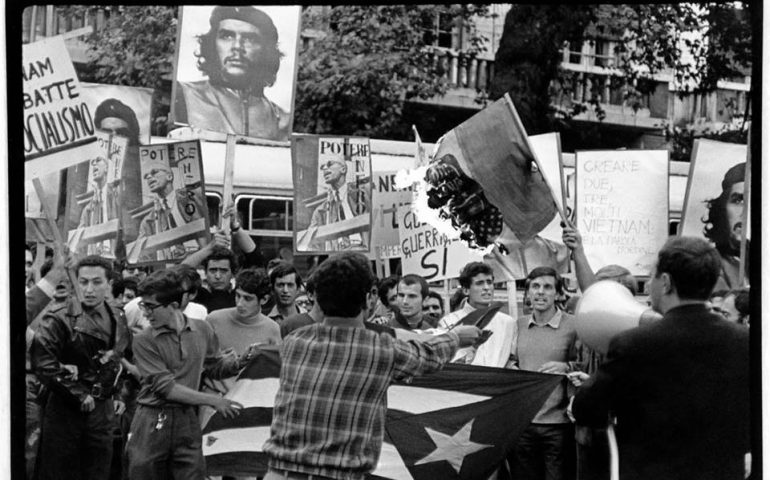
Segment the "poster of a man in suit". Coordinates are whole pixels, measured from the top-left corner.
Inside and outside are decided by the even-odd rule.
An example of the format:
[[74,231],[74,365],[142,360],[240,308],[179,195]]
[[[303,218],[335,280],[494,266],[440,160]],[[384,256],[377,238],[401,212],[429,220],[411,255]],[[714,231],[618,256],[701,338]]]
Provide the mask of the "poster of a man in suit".
[[135,259],[141,262],[167,261],[180,260],[203,245],[208,233],[208,214],[203,187],[203,181],[199,142],[194,141],[140,147],[140,161],[142,177],[142,206],[133,212],[133,217],[139,221],[137,243],[129,247],[128,259],[132,264]]
[[371,228],[371,159],[368,139],[351,137],[298,136],[292,150],[293,154],[295,181],[295,205],[303,206],[297,211],[296,228],[296,252],[369,251]]

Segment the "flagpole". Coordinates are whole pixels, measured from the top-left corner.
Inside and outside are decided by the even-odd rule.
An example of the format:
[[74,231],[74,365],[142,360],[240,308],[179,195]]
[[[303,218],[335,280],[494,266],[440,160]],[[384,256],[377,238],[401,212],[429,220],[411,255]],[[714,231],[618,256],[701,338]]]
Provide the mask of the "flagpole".
[[[553,202],[565,225],[572,227],[572,225],[569,221],[563,209],[556,200],[556,194],[546,175],[542,174],[543,168],[538,160],[534,150],[530,144],[528,135],[523,135],[527,146],[538,168],[542,175],[543,179],[547,186],[551,194]],[[519,125],[523,125],[519,116],[508,93],[505,93],[504,97],[511,113]]]

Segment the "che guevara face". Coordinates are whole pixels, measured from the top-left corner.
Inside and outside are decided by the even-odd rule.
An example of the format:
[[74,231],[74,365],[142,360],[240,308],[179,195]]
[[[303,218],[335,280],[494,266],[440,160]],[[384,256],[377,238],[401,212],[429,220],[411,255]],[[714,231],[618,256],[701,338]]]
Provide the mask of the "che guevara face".
[[232,19],[223,19],[219,23],[215,40],[215,44],[223,79],[231,86],[235,88],[245,87],[248,83],[258,65],[263,46],[263,37],[258,27],[242,20]]

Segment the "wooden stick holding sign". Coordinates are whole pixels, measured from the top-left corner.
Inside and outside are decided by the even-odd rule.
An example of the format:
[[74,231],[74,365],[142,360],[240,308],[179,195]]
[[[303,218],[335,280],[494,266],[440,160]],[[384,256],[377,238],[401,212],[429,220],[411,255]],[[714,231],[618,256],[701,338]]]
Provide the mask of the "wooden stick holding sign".
[[[220,217],[220,227],[226,235],[230,235],[230,218],[225,219],[222,214],[227,207],[234,201],[233,196],[233,183],[236,141],[236,135],[228,134],[226,141],[225,167],[223,181],[223,202]],[[233,216],[237,214],[234,206]]]
[[[65,245],[62,235],[57,226],[56,223],[52,208],[46,200],[42,184],[38,178],[33,178],[32,181],[40,201],[43,213],[53,233],[55,242],[56,248],[63,249]],[[77,279],[75,273],[71,269],[67,268],[67,274],[79,304],[83,301],[82,293],[78,287]]]
[[749,206],[751,198],[751,133],[749,129],[747,141],[747,159],[745,169],[743,203],[742,222],[740,246],[739,269],[739,285],[742,287],[747,285],[746,272],[747,240],[749,221]]

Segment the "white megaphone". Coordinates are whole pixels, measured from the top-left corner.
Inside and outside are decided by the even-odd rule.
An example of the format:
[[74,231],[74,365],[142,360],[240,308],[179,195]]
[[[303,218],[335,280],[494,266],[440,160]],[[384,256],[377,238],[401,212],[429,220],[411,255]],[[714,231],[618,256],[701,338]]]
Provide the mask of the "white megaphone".
[[579,339],[590,348],[606,356],[611,339],[617,334],[640,325],[648,320],[653,320],[660,316],[645,305],[638,302],[627,288],[619,283],[611,280],[602,280],[595,283],[588,288],[580,299],[575,310],[576,330]]

